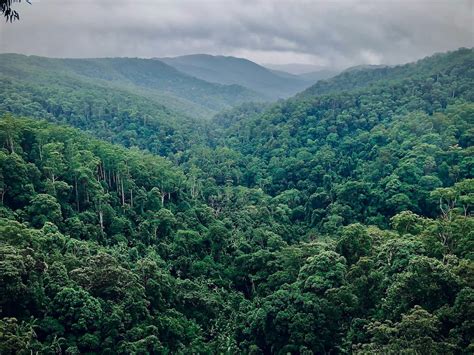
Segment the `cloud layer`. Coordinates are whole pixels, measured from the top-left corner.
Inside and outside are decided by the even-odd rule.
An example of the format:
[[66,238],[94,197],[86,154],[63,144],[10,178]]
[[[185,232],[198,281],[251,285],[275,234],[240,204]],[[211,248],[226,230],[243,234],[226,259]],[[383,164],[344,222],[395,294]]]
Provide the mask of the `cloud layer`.
[[358,64],[395,64],[411,61],[436,52],[474,46],[474,0],[328,0],[324,1],[288,0],[168,0],[137,0],[133,1],[115,0],[41,0],[29,5],[23,2],[14,6],[20,11],[21,21],[11,24],[0,23],[0,51],[59,57],[97,57],[110,56],[155,57],[202,53],[242,56],[261,63],[305,63],[326,66],[345,67]]

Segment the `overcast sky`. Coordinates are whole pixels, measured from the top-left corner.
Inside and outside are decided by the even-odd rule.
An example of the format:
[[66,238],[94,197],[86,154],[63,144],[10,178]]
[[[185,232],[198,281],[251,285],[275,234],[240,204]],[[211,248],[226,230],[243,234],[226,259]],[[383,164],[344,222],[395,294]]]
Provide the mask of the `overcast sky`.
[[437,52],[474,46],[474,0],[321,0],[317,1],[293,0],[227,0],[215,1],[193,0],[32,0],[32,6],[24,2],[13,5],[20,13],[21,21],[10,24],[0,23],[0,52],[13,52],[55,57],[102,57],[106,56],[149,57],[172,56],[195,53],[206,53],[239,56],[261,63],[304,63],[325,66],[345,67],[360,64],[395,64],[408,62]]

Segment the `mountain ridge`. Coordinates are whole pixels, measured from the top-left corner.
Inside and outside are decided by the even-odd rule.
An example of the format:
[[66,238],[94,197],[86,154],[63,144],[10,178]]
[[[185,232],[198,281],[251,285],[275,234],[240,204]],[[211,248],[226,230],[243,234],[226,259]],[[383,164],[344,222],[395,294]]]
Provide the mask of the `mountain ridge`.
[[237,104],[250,101],[258,101],[264,99],[259,94],[248,89],[237,85],[224,85],[211,83],[179,71],[165,63],[151,59],[131,58],[121,58],[61,59],[15,54],[0,54],[0,70],[3,75],[8,75],[19,80],[37,81],[41,79],[50,80],[52,76],[63,75],[75,76],[92,80],[100,80],[113,84],[133,86],[134,89],[151,91],[165,97],[159,102],[166,105],[167,98],[185,100],[193,103],[199,107],[198,111],[216,111],[231,107]]
[[290,76],[283,77],[260,65],[247,59],[230,56],[217,56],[206,54],[194,54],[189,55],[174,57],[157,58],[181,71],[208,81],[223,84],[237,84],[261,93],[269,99],[287,98],[306,88],[309,84],[304,80],[296,76]]

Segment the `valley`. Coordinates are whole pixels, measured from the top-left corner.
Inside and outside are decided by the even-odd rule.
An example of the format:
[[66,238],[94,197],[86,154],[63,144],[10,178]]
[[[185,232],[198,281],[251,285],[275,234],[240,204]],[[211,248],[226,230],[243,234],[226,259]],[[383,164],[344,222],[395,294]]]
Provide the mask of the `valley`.
[[195,55],[148,59],[130,58],[62,59],[0,53],[0,353],[131,354],[209,353],[288,354],[368,353],[467,354],[473,351],[474,163],[474,49],[462,48],[402,65],[359,67],[339,73],[300,75],[271,70],[250,61],[228,56]]

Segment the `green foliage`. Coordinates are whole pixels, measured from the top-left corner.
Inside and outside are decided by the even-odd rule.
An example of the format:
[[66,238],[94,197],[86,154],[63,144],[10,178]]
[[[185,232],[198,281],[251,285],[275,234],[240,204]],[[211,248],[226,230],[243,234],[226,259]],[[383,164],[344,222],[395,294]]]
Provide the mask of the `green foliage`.
[[[28,106],[42,106],[50,110],[55,114],[62,113],[71,113],[76,99],[84,95],[89,101],[84,112],[87,116],[94,111],[101,108],[107,112],[114,111],[112,107],[103,106],[99,104],[109,100],[109,96],[99,92],[100,89],[109,91],[114,95],[120,95],[134,106],[133,109],[124,107],[126,112],[135,115],[141,111],[137,101],[144,104],[146,98],[158,106],[161,115],[169,115],[171,111],[208,117],[213,113],[242,103],[256,100],[261,101],[265,96],[243,86],[234,84],[230,85],[217,84],[217,81],[206,81],[179,71],[157,59],[122,58],[80,59],[58,59],[12,54],[1,54],[0,59],[0,70],[3,85],[17,90],[22,86],[30,92],[41,95],[40,88],[48,88],[53,94],[56,88],[68,93],[73,101],[62,100],[58,97],[53,98],[44,96],[44,101],[34,97],[32,102],[25,96],[21,103]],[[21,92],[15,91],[5,98],[5,102],[14,104]],[[79,96],[70,89],[90,89],[98,93],[100,97],[94,98],[91,92],[82,92]],[[134,96],[133,100],[125,98],[126,94]]]
[[[9,96],[2,96],[1,110],[19,112],[57,122],[66,122],[123,145],[145,147],[149,152],[107,143],[65,126],[6,115],[0,121],[0,353],[102,353],[106,354],[195,353],[311,354],[328,353],[473,353],[474,292],[473,143],[472,50],[461,50],[400,67],[351,72],[316,86],[299,97],[264,108],[253,104],[218,115],[206,136],[204,126],[193,127],[194,120],[159,116],[160,108],[137,93],[128,97],[118,83],[104,103],[98,87],[88,81],[66,91],[63,87],[76,82],[61,75],[55,85],[48,77],[43,91],[27,80],[0,87]],[[97,75],[97,63],[67,62],[62,64],[82,75]],[[135,73],[132,59],[112,63],[124,75]],[[153,78],[137,77],[142,85],[154,86]],[[125,109],[128,104],[140,109],[135,115]],[[17,88],[29,87],[19,96]],[[61,73],[52,61],[53,72]],[[72,99],[67,106],[62,96]],[[102,80],[120,80],[114,76]]]
[[[232,114],[236,119],[232,121],[225,115],[217,116],[214,123],[221,126],[221,131],[214,134],[217,146],[229,147],[238,152],[233,154],[232,165],[245,167],[239,175],[248,177],[232,182],[259,187],[272,196],[296,189],[301,196],[299,204],[295,207],[295,215],[325,232],[334,232],[340,226],[358,222],[387,227],[389,218],[403,210],[435,218],[438,204],[430,193],[438,188],[449,188],[458,181],[471,178],[473,173],[472,146],[470,138],[474,108],[472,104],[473,94],[472,87],[474,58],[472,49],[461,49],[455,52],[427,58],[416,63],[403,66],[345,73],[325,82],[321,82],[294,98],[274,105],[260,113],[245,108]],[[239,172],[232,171],[235,177]]]

